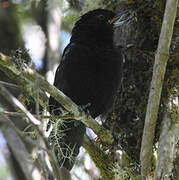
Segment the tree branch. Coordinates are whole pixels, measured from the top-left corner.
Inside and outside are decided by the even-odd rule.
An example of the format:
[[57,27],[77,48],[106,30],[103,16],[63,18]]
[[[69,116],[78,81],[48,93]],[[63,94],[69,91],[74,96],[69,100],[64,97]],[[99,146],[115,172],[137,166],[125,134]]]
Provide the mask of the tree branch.
[[[10,79],[14,79],[17,84],[19,84],[19,87],[17,88],[21,89],[25,91],[36,101],[36,97],[34,95],[34,91],[32,87],[34,86],[34,83],[31,82],[23,76],[21,76],[21,74],[19,70],[17,68],[15,63],[13,63],[13,59],[8,57],[1,53],[0,54],[0,68]],[[44,108],[47,104],[48,100],[48,98],[44,92],[40,91],[39,93],[40,99],[39,97],[39,102]],[[11,84],[8,83],[8,85],[6,82],[6,86]],[[3,83],[5,85],[1,80],[1,84]],[[13,87],[15,87],[14,85]],[[9,60],[10,59],[12,60]],[[12,88],[12,85],[11,86]]]
[[32,69],[28,67],[25,65],[20,69],[22,70],[18,70],[15,64],[14,62],[13,64],[13,59],[1,53],[0,54],[0,66],[7,68],[17,75],[22,77],[27,80],[25,81],[29,80],[38,86],[43,90],[47,92],[53,97],[68,111],[72,114],[74,114],[74,118],[77,120],[81,120],[85,125],[93,130],[98,136],[101,140],[102,141],[108,144],[112,144],[114,140],[112,133],[108,130],[106,129],[97,122],[89,115],[85,114],[85,112],[80,110],[80,108],[68,97],[54,86],[48,83],[42,76]]
[[102,179],[114,179],[114,172],[112,172],[112,170],[115,160],[112,155],[106,153],[97,146],[96,145],[93,140],[92,140],[86,135],[85,135],[83,143],[83,146],[86,150],[97,167],[100,171],[100,173],[102,177]]
[[156,123],[161,93],[166,67],[167,62],[169,54],[169,49],[171,41],[176,14],[178,0],[167,0],[165,12],[161,31],[158,46],[157,53],[156,53],[154,66],[152,80],[151,85],[148,102],[144,128],[142,140],[141,151],[140,156],[142,175],[146,178],[148,174],[150,169],[151,163],[151,158],[153,142]]
[[[30,137],[26,136],[26,133],[21,131],[21,130],[18,129],[15,125],[9,118],[9,116],[8,116],[4,113],[5,111],[2,107],[1,103],[0,106],[0,114],[3,118],[4,119],[0,119],[0,125],[4,125],[4,122],[8,127],[9,128],[13,129],[18,136],[23,140],[29,144],[33,145],[31,146],[33,147],[37,147],[42,150],[44,151],[48,151],[46,149],[39,144],[40,143],[36,141],[31,139]],[[18,113],[21,114],[23,113]],[[17,116],[20,117],[22,116]],[[23,115],[25,115],[24,113]]]
[[17,89],[19,89],[19,86],[15,84],[10,83],[2,81],[0,81],[0,84],[7,87]]
[[160,179],[170,180],[170,176],[172,175],[173,163],[176,151],[175,152],[176,144],[179,139],[179,116],[178,114],[175,120],[171,119],[170,114],[167,112],[165,112],[162,126],[162,131],[160,135],[158,151],[157,166],[156,164],[155,175],[154,180],[162,180]]
[[6,97],[8,101],[19,109],[26,114],[26,116],[30,121],[30,122],[37,131],[42,139],[47,150],[47,154],[48,154],[51,165],[56,178],[58,179],[56,180],[60,180],[60,176],[57,163],[56,163],[54,155],[50,150],[50,145],[49,145],[47,140],[39,126],[42,123],[34,117],[21,103],[18,99],[17,99],[8,91],[3,87],[0,84],[0,93]]
[[[49,118],[54,119],[74,119],[74,116],[72,115],[68,115],[58,116],[52,115],[54,116],[50,115],[39,115],[38,117],[41,119],[51,119]],[[13,112],[7,111],[4,110],[2,113],[9,116],[14,117],[18,117],[25,118],[26,116],[26,114],[24,113]],[[33,114],[33,116],[37,118],[37,115]]]
[[16,132],[13,128],[9,128],[8,124],[2,122],[5,122],[3,121],[9,122],[10,120],[5,115],[0,112],[0,115],[1,129],[3,133],[3,134],[7,141],[9,146],[13,153],[21,168],[27,180],[31,180],[35,179],[33,176],[34,173],[32,172],[36,172],[36,176],[41,176],[39,171],[30,160],[30,155],[27,150],[23,142]]

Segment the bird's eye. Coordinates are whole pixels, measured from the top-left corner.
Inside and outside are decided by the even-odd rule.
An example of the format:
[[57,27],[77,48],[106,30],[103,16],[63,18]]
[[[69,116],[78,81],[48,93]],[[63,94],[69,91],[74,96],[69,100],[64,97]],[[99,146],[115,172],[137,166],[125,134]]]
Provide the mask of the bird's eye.
[[103,20],[106,18],[102,15],[98,15],[98,19]]

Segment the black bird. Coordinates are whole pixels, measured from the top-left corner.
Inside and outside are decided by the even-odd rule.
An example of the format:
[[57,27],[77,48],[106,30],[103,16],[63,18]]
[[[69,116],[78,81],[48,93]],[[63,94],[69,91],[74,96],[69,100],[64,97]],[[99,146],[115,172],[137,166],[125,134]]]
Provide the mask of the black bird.
[[[73,100],[76,104],[81,106],[89,104],[88,109],[92,117],[94,118],[106,112],[111,107],[120,82],[121,75],[122,57],[121,53],[115,49],[113,38],[114,26],[122,24],[128,20],[120,20],[121,16],[129,12],[125,11],[117,15],[111,11],[100,9],[96,9],[85,14],[77,21],[72,31],[70,42],[65,49],[62,58],[61,62],[57,69],[55,77],[54,86],[55,86]],[[82,144],[85,131],[85,127],[83,123],[70,119],[64,122],[59,128],[60,132],[62,132],[62,137],[59,139],[60,151],[57,147],[56,152],[60,166],[70,170],[73,166],[75,158],[79,154],[79,149]],[[60,113],[59,107],[61,107],[59,103],[51,96],[49,101],[50,109],[51,114],[59,115]]]

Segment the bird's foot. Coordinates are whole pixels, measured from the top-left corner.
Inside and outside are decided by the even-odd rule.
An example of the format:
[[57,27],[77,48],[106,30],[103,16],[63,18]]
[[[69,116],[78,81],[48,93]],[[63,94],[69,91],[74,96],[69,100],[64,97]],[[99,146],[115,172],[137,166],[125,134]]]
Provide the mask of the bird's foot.
[[[77,119],[80,120],[84,118],[86,116],[90,115],[90,113],[88,109],[89,106],[90,108],[91,104],[92,103],[89,103],[85,105],[81,105],[77,106],[79,107],[79,112],[80,110],[81,114],[79,118],[74,118],[77,120]],[[80,122],[79,124],[80,121],[75,121],[74,126],[76,127],[80,125]]]
[[79,105],[79,108],[81,109],[79,109],[82,113],[83,111],[87,114],[89,114],[89,110],[88,109],[91,105],[91,103],[88,103],[84,105]]

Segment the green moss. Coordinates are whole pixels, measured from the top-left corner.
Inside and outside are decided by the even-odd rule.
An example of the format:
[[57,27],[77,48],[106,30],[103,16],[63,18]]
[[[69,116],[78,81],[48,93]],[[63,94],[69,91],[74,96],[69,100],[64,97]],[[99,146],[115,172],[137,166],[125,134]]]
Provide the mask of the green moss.
[[84,141],[83,145],[86,150],[95,164],[98,169],[99,169],[101,177],[102,180],[114,180],[114,172],[112,171],[115,160],[114,156],[112,154],[106,153],[97,146],[89,139],[90,140]]

